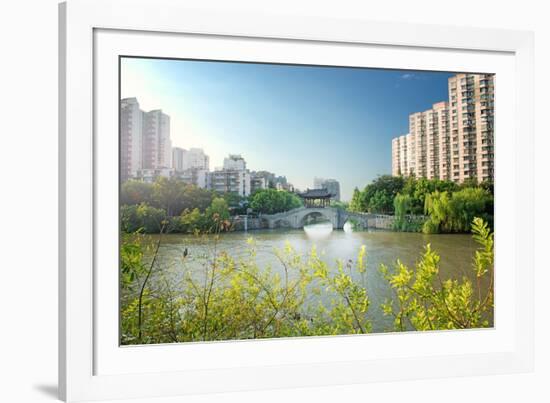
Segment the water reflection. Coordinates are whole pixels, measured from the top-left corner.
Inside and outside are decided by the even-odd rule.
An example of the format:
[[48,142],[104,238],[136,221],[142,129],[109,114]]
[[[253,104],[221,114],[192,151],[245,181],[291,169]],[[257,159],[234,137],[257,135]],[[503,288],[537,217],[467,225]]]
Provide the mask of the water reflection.
[[351,234],[353,231],[353,224],[351,222],[347,221],[344,225],[343,227],[343,231],[348,234]]
[[326,238],[330,236],[333,230],[332,223],[330,222],[321,222],[319,223],[311,224],[304,226],[304,230],[308,238],[315,240],[322,239]]

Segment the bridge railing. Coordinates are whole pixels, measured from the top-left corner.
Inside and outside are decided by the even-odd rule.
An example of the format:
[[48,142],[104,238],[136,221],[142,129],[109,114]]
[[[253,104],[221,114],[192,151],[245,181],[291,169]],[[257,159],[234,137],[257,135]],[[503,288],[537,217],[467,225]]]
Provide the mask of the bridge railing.
[[258,215],[259,217],[268,218],[278,218],[288,216],[289,214],[293,214],[307,209],[304,207],[299,207],[294,209],[282,212],[271,214],[259,213]]

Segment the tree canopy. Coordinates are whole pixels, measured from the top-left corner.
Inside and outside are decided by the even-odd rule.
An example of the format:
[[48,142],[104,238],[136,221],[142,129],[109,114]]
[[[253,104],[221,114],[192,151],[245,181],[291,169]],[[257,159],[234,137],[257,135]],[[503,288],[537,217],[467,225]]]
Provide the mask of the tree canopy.
[[361,191],[359,189],[355,189],[350,205],[350,210],[358,212],[383,213],[394,213],[393,203],[394,197],[402,190],[405,184],[405,179],[400,176],[382,175],[374,180]]
[[424,225],[423,232],[428,233],[451,232],[470,232],[472,220],[476,217],[482,218],[492,226],[493,216],[493,197],[487,190],[477,187],[475,188],[465,188],[455,192],[442,192],[436,191],[426,196],[425,201],[425,211],[429,218]]
[[192,209],[197,208],[202,212],[209,206],[216,195],[215,192],[200,188],[194,185],[188,184],[177,178],[158,177],[153,183],[148,183],[132,180],[126,182],[122,185],[120,199],[122,205],[138,205],[144,203],[152,207],[159,208],[165,210],[168,216],[175,216],[179,215],[186,209]]
[[263,189],[255,192],[250,198],[250,206],[255,212],[269,214],[273,214],[293,209],[302,206],[302,202],[300,198],[294,194],[283,190],[267,189]]

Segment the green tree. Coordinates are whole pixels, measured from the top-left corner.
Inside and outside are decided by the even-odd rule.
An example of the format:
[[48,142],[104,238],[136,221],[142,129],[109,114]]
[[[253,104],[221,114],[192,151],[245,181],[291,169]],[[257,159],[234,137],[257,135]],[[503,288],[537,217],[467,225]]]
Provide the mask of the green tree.
[[470,178],[466,178],[460,185],[461,190],[462,189],[469,188],[475,188],[479,186],[479,184],[477,178],[478,177],[468,177]]
[[197,208],[201,211],[205,211],[207,207],[211,204],[213,200],[216,196],[214,192],[201,188],[195,185],[184,184],[182,190],[182,196],[180,205],[178,207],[179,211],[173,212],[176,214],[180,214],[182,210],[187,209],[193,209]]
[[411,196],[411,203],[410,208],[412,214],[422,214],[424,208],[426,196],[434,192],[453,192],[459,189],[459,187],[456,183],[447,180],[431,179],[421,178],[417,179],[413,177],[407,178],[407,179],[402,193]]
[[152,198],[155,206],[166,210],[168,216],[175,216],[180,215],[183,210],[197,208],[203,212],[210,205],[215,196],[213,192],[198,187],[194,185],[188,184],[177,178],[158,177],[153,184],[153,189]]
[[120,204],[135,205],[139,204],[144,203],[151,205],[153,201],[153,185],[145,182],[134,180],[130,180],[123,183],[121,187],[120,200]]
[[482,181],[479,186],[494,196],[494,182],[492,181]]
[[273,214],[294,209],[303,205],[300,198],[294,194],[283,190],[267,189],[263,189],[255,192],[250,198],[250,206],[255,212],[269,214]]
[[428,233],[451,232],[469,232],[472,221],[474,217],[481,217],[492,226],[493,208],[493,197],[490,193],[483,189],[478,187],[473,188],[468,187],[453,193],[436,191],[426,197],[425,202],[425,212],[428,216],[428,220],[424,223],[423,232]]
[[178,232],[187,233],[195,233],[199,231],[205,227],[205,217],[198,208],[191,209],[193,210],[186,209],[182,212],[178,220]]
[[424,221],[422,217],[417,218],[412,216],[413,212],[413,205],[414,201],[413,197],[407,194],[397,194],[394,199],[395,220],[393,226],[394,229],[400,231],[405,231],[416,232],[421,230]]
[[158,233],[164,222],[167,218],[166,212],[162,209],[155,208],[143,203],[136,205],[125,205],[121,206],[121,228],[123,232],[132,233],[138,231],[146,233]]
[[184,194],[186,185],[181,181],[175,178],[157,177],[153,185],[153,199],[156,204],[167,212],[168,216],[177,215],[183,208],[182,202],[184,198]]
[[248,198],[241,196],[235,192],[226,192],[221,195],[226,201],[231,215],[246,214],[248,203]]
[[229,222],[230,215],[228,205],[225,199],[220,197],[215,197],[212,201],[211,205],[207,208],[204,214],[205,216],[205,223],[207,228],[204,228],[209,232],[213,232],[218,233],[224,231],[228,231],[230,228],[230,220]]
[[382,213],[384,214],[393,212],[393,199],[392,195],[385,192],[381,190],[376,190],[369,200],[368,204],[368,208],[369,212],[378,213]]
[[405,180],[402,176],[381,175],[365,187],[363,191],[354,191],[350,207],[352,211],[360,212],[383,213],[393,213],[393,200],[396,195],[401,192],[405,184]]
[[367,210],[367,205],[366,201],[364,197],[364,193],[362,192],[356,187],[354,190],[351,201],[349,207],[350,211],[357,212],[363,212]]
[[330,205],[332,206],[330,207],[339,208],[345,210],[351,209],[350,208],[350,203],[343,201],[332,200]]

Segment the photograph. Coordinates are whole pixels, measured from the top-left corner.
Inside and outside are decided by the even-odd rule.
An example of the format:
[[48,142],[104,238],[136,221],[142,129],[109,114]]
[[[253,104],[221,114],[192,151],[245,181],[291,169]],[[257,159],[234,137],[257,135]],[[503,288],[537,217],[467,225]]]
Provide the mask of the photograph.
[[393,2],[292,0],[26,0],[3,3],[2,86],[4,119],[2,156],[4,229],[2,310],[0,403],[102,402],[109,403],[328,403],[373,401],[417,403],[546,402],[550,377],[550,321],[545,317],[550,277],[547,257],[550,135],[546,121],[550,97],[550,25],[543,1],[525,0],[519,8],[495,0],[454,3],[397,0]]
[[386,333],[494,328],[494,120],[495,72],[425,71],[344,66],[284,64],[237,61],[162,58],[127,55],[118,58],[119,134],[119,345],[136,345],[304,337],[323,337]]

